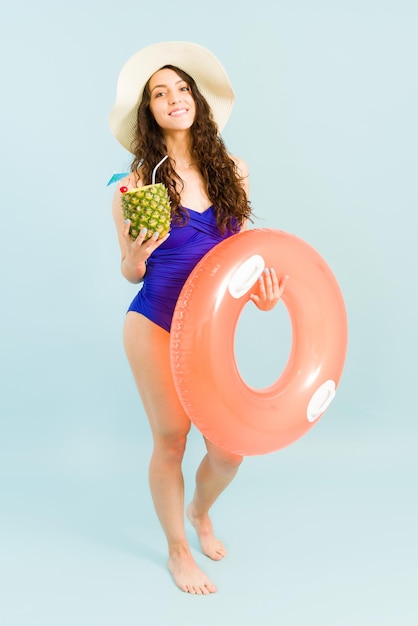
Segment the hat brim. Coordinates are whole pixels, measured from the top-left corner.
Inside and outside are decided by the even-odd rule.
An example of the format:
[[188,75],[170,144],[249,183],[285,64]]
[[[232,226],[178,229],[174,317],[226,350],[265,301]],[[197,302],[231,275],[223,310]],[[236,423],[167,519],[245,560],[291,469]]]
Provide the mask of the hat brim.
[[145,85],[151,76],[163,66],[168,64],[176,66],[188,73],[195,81],[200,91],[207,101],[212,111],[214,119],[220,132],[222,131],[230,115],[234,100],[234,94],[227,73],[222,65],[212,52],[195,43],[178,41],[154,44],[142,49],[130,58],[123,67],[118,77],[115,103],[109,115],[109,122],[110,128],[115,137],[128,151],[132,152],[132,146],[135,136],[137,110],[140,103]]

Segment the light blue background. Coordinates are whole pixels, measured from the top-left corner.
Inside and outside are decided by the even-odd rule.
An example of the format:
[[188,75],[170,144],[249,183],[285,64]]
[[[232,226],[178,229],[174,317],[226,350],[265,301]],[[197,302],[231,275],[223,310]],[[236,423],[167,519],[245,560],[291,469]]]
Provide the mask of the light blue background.
[[[137,2],[77,1],[70,4],[24,0],[2,11],[0,47],[2,85],[1,194],[1,488],[0,620],[5,626],[212,625],[240,624],[336,626],[409,625],[417,624],[417,461],[416,444],[417,274],[418,6],[415,0],[312,1],[298,0]],[[197,559],[219,586],[219,593],[204,599],[179,593],[165,569],[165,542],[153,511],[146,479],[152,439],[122,350],[121,330],[125,309],[135,291],[119,274],[119,253],[109,207],[113,191],[105,186],[113,171],[124,171],[130,157],[115,141],[106,124],[120,67],[137,49],[157,41],[184,39],[199,42],[219,56],[231,77],[238,100],[224,135],[228,148],[249,162],[253,205],[258,216],[256,225],[283,229],[304,238],[322,254],[338,278],[346,301],[350,330],[349,349],[344,373],[335,402],[309,434],[282,452],[247,459],[235,482],[213,510],[215,524],[230,553],[223,563],[212,563],[200,556],[190,535]],[[271,348],[274,333],[287,345],[288,321],[283,307],[270,314],[246,308],[236,333],[239,366],[250,383],[265,384],[280,371],[280,359]],[[185,462],[188,498],[192,489],[194,469],[203,451],[198,433],[193,431]]]

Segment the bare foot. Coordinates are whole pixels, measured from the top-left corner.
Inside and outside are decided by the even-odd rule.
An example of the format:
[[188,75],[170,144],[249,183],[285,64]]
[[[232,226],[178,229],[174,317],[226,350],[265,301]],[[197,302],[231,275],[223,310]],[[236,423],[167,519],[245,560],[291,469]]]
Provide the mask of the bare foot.
[[188,505],[186,513],[189,520],[194,527],[198,536],[203,553],[214,560],[221,560],[226,554],[226,550],[222,543],[215,537],[211,521],[208,515],[201,517],[196,516],[193,512],[193,508],[192,503]]
[[168,562],[168,568],[172,575],[175,583],[181,590],[187,593],[199,595],[207,595],[216,592],[217,588],[210,580],[200,569],[194,560],[189,550],[185,548],[177,550],[171,550]]

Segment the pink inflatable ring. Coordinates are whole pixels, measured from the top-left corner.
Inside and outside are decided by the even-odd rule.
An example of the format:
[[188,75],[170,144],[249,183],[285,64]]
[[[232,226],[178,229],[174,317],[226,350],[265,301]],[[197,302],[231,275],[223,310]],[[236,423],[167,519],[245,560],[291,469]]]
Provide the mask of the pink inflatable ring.
[[[244,456],[266,454],[290,445],[307,432],[318,420],[332,401],[343,370],[347,346],[347,317],[343,298],[338,284],[328,265],[310,245],[293,235],[274,229],[252,229],[231,237],[215,246],[196,266],[185,283],[176,305],[171,328],[171,362],[175,385],[181,402],[191,421],[206,438],[224,449]],[[287,364],[277,380],[267,388],[255,389],[246,384],[239,373],[234,352],[235,331],[239,317],[264,267],[274,267],[279,278],[289,275],[282,298],[290,318],[292,330],[292,342]]]

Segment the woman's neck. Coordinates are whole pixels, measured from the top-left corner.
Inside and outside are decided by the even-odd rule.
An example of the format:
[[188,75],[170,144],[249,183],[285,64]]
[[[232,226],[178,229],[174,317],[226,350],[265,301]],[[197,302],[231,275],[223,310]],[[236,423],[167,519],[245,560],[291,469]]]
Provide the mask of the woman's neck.
[[181,134],[177,132],[176,134],[166,136],[166,141],[168,153],[170,157],[175,163],[176,168],[183,170],[192,167],[193,161],[191,151],[191,141],[190,134],[187,130],[187,133]]

